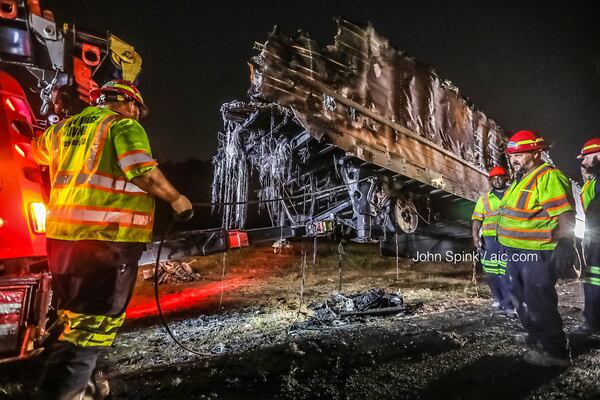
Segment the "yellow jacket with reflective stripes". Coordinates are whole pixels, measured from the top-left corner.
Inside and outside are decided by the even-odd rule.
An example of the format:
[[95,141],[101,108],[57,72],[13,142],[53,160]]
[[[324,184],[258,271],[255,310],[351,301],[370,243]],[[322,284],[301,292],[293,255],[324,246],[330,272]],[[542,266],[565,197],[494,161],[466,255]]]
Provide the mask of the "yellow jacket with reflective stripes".
[[574,209],[573,205],[571,184],[569,180],[562,172],[546,163],[543,163],[521,179],[512,183],[505,193],[500,206],[498,224],[498,242],[504,246],[518,249],[537,250],[553,250],[556,246],[557,241],[554,236],[554,231],[558,226],[558,215]]
[[584,210],[587,210],[591,202],[595,199],[596,195],[596,187],[597,179],[598,178],[594,177],[586,181],[582,187],[581,194],[581,200]]
[[141,175],[158,165],[152,156],[146,132],[140,124],[133,119],[124,117],[106,108],[88,107],[81,112],[48,128],[32,145],[32,155],[40,165],[48,165],[50,170],[51,190],[48,207],[47,238],[67,240],[98,240],[120,242],[151,242],[154,216],[154,198],[130,182],[133,178]]
[[585,213],[585,226],[584,245],[588,246],[590,245],[597,246],[600,242],[600,211],[598,202],[600,198],[600,187],[597,176],[585,181],[581,191],[581,200]]
[[471,219],[482,221],[482,236],[496,236],[497,230],[498,209],[501,203],[501,199],[497,197],[493,190],[481,196],[480,197],[477,202]]

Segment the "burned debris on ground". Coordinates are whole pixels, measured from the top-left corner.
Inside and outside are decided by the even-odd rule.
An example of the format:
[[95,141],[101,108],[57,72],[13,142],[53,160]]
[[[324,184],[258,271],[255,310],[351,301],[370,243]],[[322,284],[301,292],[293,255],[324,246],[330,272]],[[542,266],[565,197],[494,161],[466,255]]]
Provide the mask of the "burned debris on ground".
[[364,321],[364,318],[371,317],[380,317],[397,314],[404,315],[413,315],[421,304],[411,305],[405,304],[401,293],[388,293],[383,289],[379,288],[348,295],[336,292],[332,293],[330,297],[323,302],[310,304],[307,308],[311,311],[305,321],[294,323],[289,332],[311,329],[314,330],[323,328],[336,327],[341,327],[352,323]]
[[[565,370],[531,368],[520,359],[524,349],[511,341],[511,335],[520,331],[520,324],[491,309],[489,295],[482,276],[472,283],[472,264],[419,263],[399,258],[398,270],[394,259],[378,257],[376,247],[349,243],[345,246],[343,288],[339,290],[337,244],[322,240],[319,244],[316,265],[309,262],[304,278],[303,304],[298,300],[302,274],[299,268],[303,255],[297,243],[275,255],[271,246],[260,246],[228,253],[223,276],[223,256],[219,254],[187,260],[193,271],[202,275],[202,280],[183,283],[166,283],[160,286],[161,296],[172,330],[185,345],[213,356],[197,357],[176,346],[156,319],[152,285],[140,275],[124,329],[112,347],[103,355],[99,365],[113,385],[113,399],[313,399],[317,398],[342,399],[482,399],[528,398],[533,399],[588,399],[600,395],[600,341],[596,338],[584,342],[573,341],[573,366]],[[0,369],[0,398],[31,399],[40,365],[30,363]],[[326,304],[337,313],[357,294],[355,309],[377,304],[406,307],[408,311],[386,316],[345,317],[317,324],[311,318]],[[560,305],[567,331],[579,322],[582,305],[581,286],[576,280],[559,284]],[[178,308],[172,302],[189,298],[191,302]],[[331,295],[336,292],[345,294],[335,300]],[[400,290],[402,305],[397,296]]]

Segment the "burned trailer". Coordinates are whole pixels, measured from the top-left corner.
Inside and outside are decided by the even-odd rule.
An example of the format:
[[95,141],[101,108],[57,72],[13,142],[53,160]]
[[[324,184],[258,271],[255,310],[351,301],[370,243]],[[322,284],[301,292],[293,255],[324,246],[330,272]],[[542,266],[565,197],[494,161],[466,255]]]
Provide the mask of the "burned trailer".
[[457,88],[434,71],[393,47],[369,25],[361,25],[338,19],[338,29],[333,45],[321,46],[305,32],[288,37],[275,29],[264,44],[255,44],[259,54],[250,62],[251,84],[248,102],[235,101],[221,106],[225,129],[219,135],[219,146],[214,160],[213,202],[222,204],[224,228],[244,228],[252,178],[258,183],[257,195],[273,226],[290,234],[319,235],[335,225],[356,242],[380,241],[384,250],[391,246],[406,255],[418,250],[441,251],[449,247],[469,246],[471,211],[479,195],[489,189],[486,170],[495,165],[504,165],[505,134],[499,125],[460,96]]

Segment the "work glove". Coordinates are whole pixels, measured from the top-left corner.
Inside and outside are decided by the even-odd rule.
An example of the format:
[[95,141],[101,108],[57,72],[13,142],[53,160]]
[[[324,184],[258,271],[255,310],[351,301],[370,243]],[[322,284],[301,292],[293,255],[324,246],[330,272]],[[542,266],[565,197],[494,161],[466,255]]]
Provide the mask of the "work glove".
[[550,260],[551,265],[554,267],[558,278],[563,279],[573,277],[574,273],[574,265],[576,257],[576,254],[573,240],[569,238],[560,238],[554,250]]
[[175,213],[175,219],[178,221],[187,221],[191,219],[194,214],[193,207],[191,203],[187,197],[180,195],[176,200],[170,203],[171,206]]

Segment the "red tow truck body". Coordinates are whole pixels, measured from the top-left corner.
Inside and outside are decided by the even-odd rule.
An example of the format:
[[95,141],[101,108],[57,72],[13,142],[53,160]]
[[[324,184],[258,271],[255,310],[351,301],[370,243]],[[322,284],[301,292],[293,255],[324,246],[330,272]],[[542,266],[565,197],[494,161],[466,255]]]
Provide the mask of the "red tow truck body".
[[63,118],[76,113],[89,103],[89,91],[111,79],[120,78],[135,81],[141,69],[141,58],[132,46],[109,33],[97,35],[83,31],[73,25],[55,23],[52,11],[40,9],[39,0],[2,0],[0,10],[0,363],[29,357],[40,352],[42,342],[45,336],[47,315],[51,301],[50,278],[47,268],[45,243],[46,205],[49,183],[44,173],[33,160],[31,154],[31,141],[47,127]]
[[41,171],[31,157],[31,141],[34,135],[33,125],[34,115],[23,90],[17,80],[6,72],[0,70],[0,356],[6,361],[35,354],[35,342],[44,335],[46,315],[50,299],[50,276],[45,270],[45,239],[46,199]]

